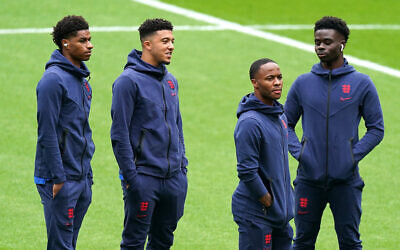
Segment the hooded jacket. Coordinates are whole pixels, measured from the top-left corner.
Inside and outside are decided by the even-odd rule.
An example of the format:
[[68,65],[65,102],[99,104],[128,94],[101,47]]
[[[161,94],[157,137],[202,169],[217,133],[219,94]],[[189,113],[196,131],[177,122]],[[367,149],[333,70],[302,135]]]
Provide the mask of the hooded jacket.
[[185,156],[185,150],[178,96],[178,82],[167,70],[165,66],[155,67],[141,60],[141,51],[133,50],[128,56],[128,61],[122,74],[118,77],[113,85],[113,92],[111,112],[112,121],[111,138],[114,154],[119,166],[121,178],[133,186],[136,174],[140,173],[162,178],[169,178],[182,170],[186,173],[187,160]]
[[[238,121],[235,130],[234,135],[236,147],[237,165],[238,176],[240,180],[232,198],[232,212],[234,216],[258,221],[276,227],[283,227],[294,217],[292,188],[290,182],[290,175],[288,163],[287,130],[287,121],[283,111],[283,106],[276,101],[273,106],[264,105],[254,94],[250,94],[243,97],[239,105],[237,112]],[[259,199],[267,193],[268,191],[272,197],[272,204],[269,208],[265,208]]]
[[[289,151],[299,161],[299,165],[296,180],[307,182],[326,187],[337,182],[347,182],[359,178],[358,163],[363,158],[384,138],[384,125],[382,112],[376,88],[368,76],[356,71],[345,59],[344,66],[330,71],[323,68],[320,63],[313,66],[311,72],[298,77],[293,84],[288,94],[285,106],[285,113],[288,119],[289,133]],[[302,121],[303,136],[300,143],[294,129],[301,115]],[[361,117],[363,117],[367,131],[360,141],[358,131]]]
[[59,50],[55,50],[52,54],[50,59],[46,64],[44,73],[36,88],[37,100],[38,137],[35,164],[35,183],[42,184],[47,180],[53,180],[55,184],[64,182],[68,179],[79,180],[88,176],[92,178],[91,161],[95,148],[92,138],[92,133],[88,121],[92,95],[92,90],[86,78],[90,73],[85,64],[81,62],[81,68],[76,67],[67,59],[62,54]]

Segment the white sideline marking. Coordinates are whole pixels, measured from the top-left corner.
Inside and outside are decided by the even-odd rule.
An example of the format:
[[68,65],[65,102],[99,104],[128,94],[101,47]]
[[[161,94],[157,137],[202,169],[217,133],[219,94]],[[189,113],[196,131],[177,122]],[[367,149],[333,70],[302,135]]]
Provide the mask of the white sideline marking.
[[[315,25],[301,24],[296,25],[288,24],[275,24],[271,25],[267,24],[264,25],[260,24],[254,25],[242,25],[245,27],[256,29],[279,30],[312,30]],[[32,34],[51,33],[53,28],[18,28],[16,29],[0,29],[0,35],[15,34]],[[348,26],[353,30],[400,30],[400,25],[390,24],[385,25],[377,24],[354,24]],[[209,31],[224,30],[229,29],[221,26],[211,25],[184,25],[182,26],[174,26],[174,30],[183,31]],[[90,27],[91,32],[136,32],[139,26],[106,26],[104,27]]]
[[[41,34],[46,33],[50,34],[52,32],[52,28],[19,28],[17,29],[0,29],[0,35],[15,34]],[[110,26],[108,27],[90,27],[91,32],[138,32],[138,26]],[[199,26],[193,25],[184,25],[182,26],[174,26],[174,30],[185,31],[207,31],[224,30],[225,28],[213,25],[197,25]]]
[[[216,25],[232,30],[249,35],[255,36],[261,38],[272,41],[302,50],[309,52],[314,53],[314,46],[309,44],[304,43],[293,39],[281,36],[271,33],[263,31],[253,28],[244,26],[237,23],[232,22],[228,21],[198,12],[162,2],[151,0],[131,0],[133,1],[159,9],[177,14],[193,19]],[[381,72],[400,78],[400,71],[392,68],[369,61],[360,59],[352,56],[346,55],[346,57],[350,63],[367,68],[372,70]]]
[[[314,25],[300,24],[296,25],[282,24],[276,24],[270,25],[267,24],[263,25],[243,25],[243,27],[247,27],[255,29],[280,30],[309,30],[313,29]],[[53,28],[18,28],[16,29],[0,29],[0,35],[13,34],[30,34],[51,33]],[[388,25],[370,24],[354,24],[348,26],[353,30],[400,30],[400,25],[396,25],[392,24]],[[185,31],[206,31],[227,30],[228,28],[220,26],[212,25],[183,25],[181,26],[174,26],[174,30]],[[89,28],[93,32],[136,32],[139,26],[112,26],[98,27],[94,26]]]
[[[299,24],[295,25],[291,24],[275,24],[271,25],[265,24],[266,25],[261,25],[257,24],[259,25],[249,25],[246,27],[250,27],[256,29],[278,30],[312,30],[314,27],[314,25],[304,24]],[[351,30],[400,30],[400,25],[394,24],[350,24],[348,25]]]

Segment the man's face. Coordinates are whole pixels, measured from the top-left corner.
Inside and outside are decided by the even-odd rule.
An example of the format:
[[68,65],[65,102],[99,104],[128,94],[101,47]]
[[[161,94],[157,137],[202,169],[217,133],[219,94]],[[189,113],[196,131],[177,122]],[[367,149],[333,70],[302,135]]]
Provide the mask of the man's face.
[[255,75],[253,80],[251,79],[253,85],[256,96],[261,99],[262,102],[269,105],[273,105],[273,101],[278,99],[281,97],[283,84],[282,75],[279,67],[276,63],[271,62],[261,65],[261,66]]
[[66,41],[61,43],[67,43],[67,45],[64,50],[64,51],[67,55],[65,56],[70,58],[74,64],[78,63],[78,66],[82,61],[86,61],[89,60],[93,46],[91,42],[91,38],[90,31],[88,30],[81,30],[77,32],[76,36],[69,37]]
[[345,44],[344,37],[340,33],[333,29],[322,29],[318,30],[314,33],[315,41],[315,51],[317,55],[321,61],[328,64],[333,62],[338,59],[341,53],[341,44]]
[[149,40],[151,44],[150,50],[150,54],[152,55],[154,63],[158,65],[162,64],[170,64],[173,50],[174,50],[174,37],[171,30],[158,30],[160,31],[156,31],[153,35],[152,34]]

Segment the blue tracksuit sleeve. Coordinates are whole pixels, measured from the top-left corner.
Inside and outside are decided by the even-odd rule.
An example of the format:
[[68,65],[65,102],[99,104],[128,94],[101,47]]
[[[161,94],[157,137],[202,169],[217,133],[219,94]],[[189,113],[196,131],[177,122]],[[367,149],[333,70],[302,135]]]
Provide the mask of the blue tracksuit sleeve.
[[301,144],[297,136],[295,131],[295,127],[300,118],[302,111],[295,88],[296,84],[296,80],[290,89],[288,93],[286,103],[285,101],[284,111],[288,121],[288,148],[292,156],[298,160],[301,149]]
[[56,74],[52,73],[42,78],[38,85],[36,90],[37,94],[37,110],[38,132],[38,144],[42,149],[44,161],[48,166],[53,177],[54,183],[60,183],[65,182],[66,178],[63,166],[57,133],[57,129],[62,101],[63,90],[60,84],[60,79]]
[[361,114],[365,122],[365,125],[367,129],[366,133],[358,143],[354,145],[353,150],[354,158],[357,162],[364,158],[376,145],[378,145],[383,138],[384,134],[384,124],[382,111],[377,91],[374,85],[368,76],[368,86],[367,91],[363,99],[361,109]]
[[123,177],[130,185],[133,185],[133,181],[137,173],[134,158],[134,154],[130,140],[130,134],[129,132],[132,118],[135,106],[135,99],[136,88],[134,83],[126,76],[120,76],[115,82],[113,86],[113,91],[111,113],[112,120],[111,133],[111,138],[114,154],[117,161]]
[[262,135],[261,134],[260,128],[256,120],[251,118],[247,118],[238,122],[236,131],[235,132],[235,138],[237,161],[237,167],[238,175],[239,179],[243,182],[254,196],[258,199],[265,195],[268,192],[260,177],[258,173],[259,163],[260,159],[259,159]]

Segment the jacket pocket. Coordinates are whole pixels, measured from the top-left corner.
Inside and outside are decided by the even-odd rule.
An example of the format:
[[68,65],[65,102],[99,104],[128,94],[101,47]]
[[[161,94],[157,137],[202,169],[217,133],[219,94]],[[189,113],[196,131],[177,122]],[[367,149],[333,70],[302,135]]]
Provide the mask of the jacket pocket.
[[67,144],[66,143],[69,132],[68,129],[64,128],[62,132],[62,134],[59,149],[60,147],[60,153],[62,158],[63,158],[65,153]]
[[134,160],[136,164],[137,159],[139,159],[141,155],[142,150],[142,146],[145,135],[147,131],[145,129],[141,129],[141,130],[138,142],[138,146],[136,148],[135,152],[135,156]]
[[272,198],[271,205],[272,206],[267,207],[263,206],[263,212],[266,219],[275,225],[280,225],[286,221],[286,215],[282,206],[282,200],[278,200],[283,198],[281,197],[276,195],[279,195],[275,193],[275,189],[273,184],[271,182],[270,193]]
[[300,153],[298,158],[298,162],[300,162],[304,152],[305,148],[307,144],[308,139],[304,136],[301,142],[302,146],[301,145]]

